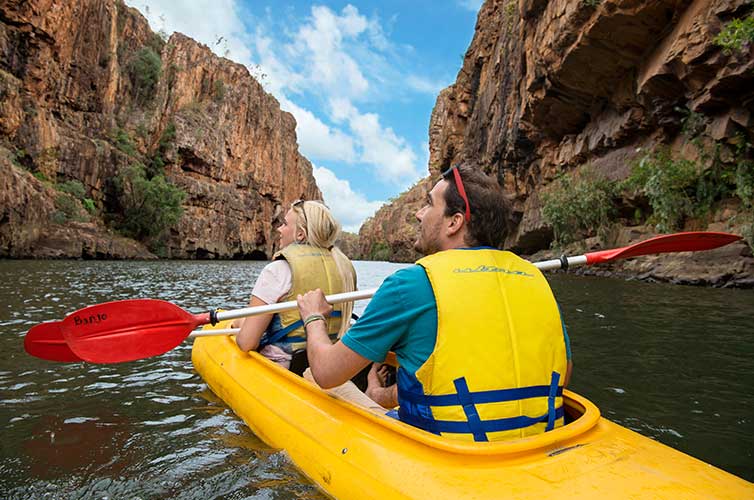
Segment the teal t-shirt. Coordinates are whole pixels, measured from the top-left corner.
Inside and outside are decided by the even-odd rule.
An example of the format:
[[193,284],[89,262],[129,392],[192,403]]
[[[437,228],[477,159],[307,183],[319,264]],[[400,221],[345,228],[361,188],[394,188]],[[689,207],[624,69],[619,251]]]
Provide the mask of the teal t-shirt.
[[[431,284],[423,267],[416,264],[400,270],[386,278],[373,297],[362,316],[346,333],[341,340],[349,348],[360,355],[374,362],[382,362],[390,350],[394,351],[399,364],[411,373],[415,373],[426,361],[434,350],[437,332],[437,307]],[[571,359],[570,342],[564,322],[563,331],[567,353],[567,359]]]
[[437,310],[434,294],[425,270],[416,264],[400,270],[386,278],[375,294],[361,317],[346,333],[341,340],[344,344],[355,352],[374,362],[382,362],[389,351],[395,351],[399,364],[414,374],[429,357],[434,349],[437,331]]

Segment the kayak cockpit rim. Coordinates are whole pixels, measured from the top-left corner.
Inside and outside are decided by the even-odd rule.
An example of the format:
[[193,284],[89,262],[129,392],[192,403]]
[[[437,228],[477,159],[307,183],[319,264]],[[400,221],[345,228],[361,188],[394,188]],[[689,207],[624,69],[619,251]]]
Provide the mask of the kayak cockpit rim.
[[229,336],[226,341],[233,344],[238,356],[250,356],[248,362],[257,364],[266,374],[275,379],[279,379],[279,387],[294,386],[296,391],[304,391],[317,407],[325,408],[329,405],[336,405],[344,410],[370,421],[384,429],[401,435],[408,439],[429,447],[451,453],[471,455],[511,455],[541,451],[551,451],[573,441],[596,426],[601,416],[599,409],[592,402],[581,396],[566,389],[563,394],[566,414],[576,418],[560,428],[538,435],[519,439],[493,442],[470,442],[453,440],[424,431],[393,418],[371,412],[367,409],[331,395],[299,376],[271,361],[254,351],[245,353],[237,349],[234,338]]

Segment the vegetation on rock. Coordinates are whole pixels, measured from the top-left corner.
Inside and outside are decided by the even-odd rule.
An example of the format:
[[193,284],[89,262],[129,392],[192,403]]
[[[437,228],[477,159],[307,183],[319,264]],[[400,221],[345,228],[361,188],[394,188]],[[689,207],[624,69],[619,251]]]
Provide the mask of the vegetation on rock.
[[736,51],[741,52],[749,45],[754,42],[754,16],[743,19],[735,19],[725,25],[723,29],[713,40],[717,45],[723,48],[724,53],[729,55]]
[[568,174],[559,176],[553,183],[551,190],[543,194],[543,202],[542,215],[553,228],[555,246],[562,246],[585,237],[595,235],[603,236],[614,219],[616,212],[616,208],[613,199],[616,194],[616,185],[603,178],[588,167],[583,169],[578,177]]
[[154,93],[161,74],[161,60],[159,56],[152,47],[144,47],[132,58],[128,65],[129,76],[136,92],[136,100],[143,103],[150,101]]
[[[647,220],[661,232],[670,232],[682,229],[687,220],[694,218],[704,219],[710,215],[722,200],[737,197],[740,201],[739,214],[728,223],[743,225],[745,236],[750,245],[754,247],[754,160],[752,156],[752,145],[740,134],[734,146],[704,139],[698,135],[690,140],[698,149],[699,157],[697,161],[673,156],[669,147],[661,146],[645,154],[634,164],[630,176],[624,181],[608,181],[598,176],[588,167],[581,170],[578,175],[564,174],[557,178],[543,197],[542,217],[554,230],[553,246],[560,247],[582,238],[596,235],[603,239],[617,218],[620,198],[644,197],[651,211]],[[644,217],[639,209],[632,222],[640,222]]]
[[178,222],[183,212],[181,205],[185,197],[185,193],[179,188],[171,184],[161,174],[147,179],[144,166],[137,163],[130,166],[123,172],[114,178],[114,184],[119,210],[112,214],[115,226],[124,234],[134,238],[152,243],[162,235],[164,231]]
[[377,261],[389,261],[392,256],[392,250],[387,243],[382,241],[378,241],[373,244],[369,252],[368,260]]

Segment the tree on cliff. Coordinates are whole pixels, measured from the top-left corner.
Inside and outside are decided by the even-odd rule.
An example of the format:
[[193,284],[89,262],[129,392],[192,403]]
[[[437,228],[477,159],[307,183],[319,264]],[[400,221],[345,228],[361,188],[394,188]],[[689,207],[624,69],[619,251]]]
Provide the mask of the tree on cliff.
[[117,214],[113,216],[115,225],[123,234],[152,244],[165,230],[174,225],[179,221],[183,213],[182,204],[186,194],[180,188],[168,182],[163,175],[157,175],[148,180],[146,176],[144,166],[138,163],[130,166],[123,172],[114,178],[114,183],[119,209]]

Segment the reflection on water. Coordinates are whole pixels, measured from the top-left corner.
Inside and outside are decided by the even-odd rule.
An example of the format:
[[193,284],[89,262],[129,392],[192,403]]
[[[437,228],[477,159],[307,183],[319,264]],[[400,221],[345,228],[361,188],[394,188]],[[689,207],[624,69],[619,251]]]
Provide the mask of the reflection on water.
[[[23,350],[23,335],[34,323],[61,318],[67,313],[90,304],[136,297],[162,298],[196,313],[216,306],[245,307],[252,284],[264,262],[132,262],[0,261],[0,426],[0,488],[3,498],[249,498],[325,498],[288,461],[284,453],[268,448],[210,392],[191,368],[189,341],[159,357],[119,365],[59,364],[28,357]],[[753,481],[754,423],[754,378],[751,367],[754,356],[754,292],[704,289],[561,275],[550,276],[571,335],[575,366],[573,388],[593,400],[608,418]],[[360,288],[372,288],[400,265],[381,263],[356,263]],[[364,301],[355,310],[363,312]]]
[[588,397],[599,406],[606,417],[623,425],[750,480],[754,480],[754,301],[752,290],[724,290],[622,281],[559,274],[551,279],[571,335],[575,368],[572,388]]

